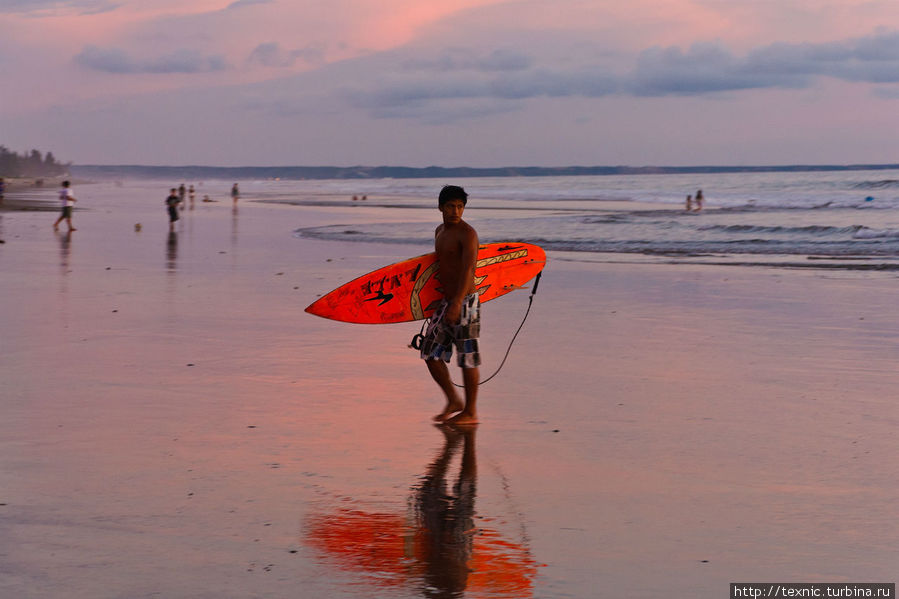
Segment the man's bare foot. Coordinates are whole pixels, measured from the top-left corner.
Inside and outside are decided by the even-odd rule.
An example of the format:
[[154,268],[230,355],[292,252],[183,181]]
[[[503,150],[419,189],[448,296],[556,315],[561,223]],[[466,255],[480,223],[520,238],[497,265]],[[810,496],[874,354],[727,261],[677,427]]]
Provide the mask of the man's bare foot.
[[443,412],[433,417],[433,421],[439,423],[443,423],[448,421],[452,415],[463,410],[464,406],[460,400],[455,400],[448,403]]
[[445,421],[448,424],[458,426],[471,426],[479,424],[477,416],[463,412],[462,412]]

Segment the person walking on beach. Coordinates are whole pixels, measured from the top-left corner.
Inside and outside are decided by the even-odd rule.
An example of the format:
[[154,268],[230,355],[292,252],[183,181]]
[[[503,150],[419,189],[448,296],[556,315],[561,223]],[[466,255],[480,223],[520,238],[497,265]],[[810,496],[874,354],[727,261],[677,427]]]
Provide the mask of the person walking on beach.
[[[435,422],[462,425],[473,425],[478,423],[476,404],[479,381],[479,366],[481,362],[478,343],[480,324],[480,303],[474,280],[479,243],[476,230],[462,219],[468,196],[462,187],[447,185],[441,191],[437,200],[443,223],[435,229],[435,248],[444,298],[426,325],[426,331],[421,342],[420,357],[425,360],[431,376],[445,394],[446,405],[442,412],[434,417]],[[464,401],[459,398],[451,379],[447,365],[451,358],[454,346],[457,352],[457,363],[462,368],[464,387]]]
[[166,198],[165,202],[167,209],[170,222],[170,232],[174,231],[174,225],[177,220],[179,220],[179,211],[178,209],[181,202],[176,188],[171,188],[169,196]]
[[70,181],[67,180],[62,182],[62,186],[60,190],[59,197],[62,204],[62,211],[60,216],[55,222],[53,226],[54,230],[58,230],[60,221],[66,220],[67,225],[70,232],[77,230],[73,227],[71,218],[74,204],[77,201],[74,196],[70,186]]
[[231,190],[231,196],[233,201],[236,202],[239,198],[240,193],[239,192],[238,184],[234,183]]

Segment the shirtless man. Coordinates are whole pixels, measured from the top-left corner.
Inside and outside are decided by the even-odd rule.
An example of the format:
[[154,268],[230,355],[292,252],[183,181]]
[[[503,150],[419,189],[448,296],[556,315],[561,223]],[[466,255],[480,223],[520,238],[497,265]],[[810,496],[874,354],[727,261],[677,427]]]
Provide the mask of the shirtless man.
[[[427,325],[426,333],[421,344],[421,357],[425,360],[431,375],[446,396],[446,405],[442,412],[434,417],[435,422],[463,425],[473,425],[478,423],[476,406],[479,378],[480,357],[478,347],[480,320],[480,304],[474,281],[474,275],[479,243],[476,231],[461,218],[467,202],[467,193],[459,186],[445,186],[439,193],[438,206],[444,222],[435,230],[435,249],[439,266],[439,278],[444,298]],[[457,362],[462,369],[465,395],[464,403],[459,397],[452,382],[447,365],[450,360],[454,345],[457,352]]]

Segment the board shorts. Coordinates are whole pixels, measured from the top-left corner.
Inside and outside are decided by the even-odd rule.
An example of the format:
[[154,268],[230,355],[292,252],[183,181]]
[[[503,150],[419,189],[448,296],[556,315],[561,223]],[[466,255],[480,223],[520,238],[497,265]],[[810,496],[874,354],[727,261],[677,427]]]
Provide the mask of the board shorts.
[[425,360],[442,360],[449,363],[455,346],[458,365],[463,368],[477,368],[481,362],[478,341],[480,326],[480,304],[478,292],[465,297],[462,302],[460,320],[459,324],[451,324],[444,322],[444,316],[449,305],[444,299],[426,323],[426,329],[421,342],[421,358]]
[[178,220],[179,220],[179,216],[177,207],[173,206],[169,206],[168,209],[168,213],[170,220],[170,222],[174,222]]
[[72,215],[72,207],[70,206],[63,206],[62,209],[61,216],[64,218],[70,218]]

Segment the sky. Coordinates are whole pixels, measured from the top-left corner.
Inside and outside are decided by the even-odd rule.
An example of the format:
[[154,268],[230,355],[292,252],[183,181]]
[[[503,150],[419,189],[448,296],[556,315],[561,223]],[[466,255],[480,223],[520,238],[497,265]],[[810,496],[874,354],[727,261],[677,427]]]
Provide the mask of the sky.
[[35,148],[77,164],[422,166],[739,165],[899,163],[899,1],[889,0],[0,0],[0,144],[20,153]]

